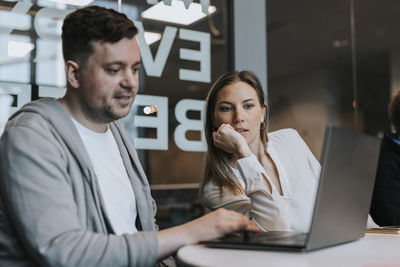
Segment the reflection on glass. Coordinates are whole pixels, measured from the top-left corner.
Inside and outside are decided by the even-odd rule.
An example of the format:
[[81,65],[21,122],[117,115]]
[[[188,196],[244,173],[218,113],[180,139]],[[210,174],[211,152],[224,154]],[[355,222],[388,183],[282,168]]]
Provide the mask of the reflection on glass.
[[11,95],[5,93],[5,92],[0,86],[0,135],[1,135],[4,129],[6,123],[10,114],[10,110],[12,102],[13,99]]
[[61,41],[57,40],[39,39],[37,42],[37,55],[35,60],[36,66],[36,81],[38,84],[51,85],[61,86],[65,86],[65,82],[64,63],[62,55]]
[[9,41],[8,44],[8,56],[15,57],[23,57],[25,56],[35,47],[34,44],[30,43],[14,41]]
[[158,111],[158,110],[157,106],[147,106],[143,108],[143,110],[144,114],[148,115],[154,113]]
[[20,30],[30,30],[31,25],[30,16],[26,14],[17,13],[13,13],[7,10],[0,10],[0,26],[1,32],[2,32],[7,29],[11,31],[11,30],[15,29]]
[[[184,1],[172,0],[171,5],[167,5],[162,1],[155,5],[149,8],[142,12],[141,16],[146,19],[150,19],[165,22],[185,25],[189,25],[197,21],[202,19],[208,15],[203,13],[201,4],[197,3],[191,3],[189,7],[185,7]],[[211,14],[216,11],[216,6],[208,6],[208,13]]]
[[84,6],[88,5],[94,1],[95,0],[48,0],[51,1],[59,3],[67,4],[77,6]]
[[[0,34],[0,43],[3,45],[0,45],[0,81],[5,81],[20,82],[24,83],[30,81],[30,66],[29,59],[30,55],[29,46],[33,46],[30,37],[26,36],[18,35],[6,35]],[[18,49],[24,46],[25,44],[25,50]],[[21,55],[25,52],[25,55]],[[20,57],[15,57],[18,55]]]
[[139,3],[136,1],[125,1],[127,0],[122,1],[121,8],[119,5],[119,0],[118,2],[114,0],[110,1],[104,0],[96,0],[90,5],[95,5],[107,8],[113,8],[111,9],[117,10],[121,9],[121,12],[125,14],[127,17],[133,21],[136,21],[138,18],[138,9]]
[[152,32],[146,31],[144,33],[144,37],[147,44],[150,45],[160,40],[161,38],[161,34],[156,32]]

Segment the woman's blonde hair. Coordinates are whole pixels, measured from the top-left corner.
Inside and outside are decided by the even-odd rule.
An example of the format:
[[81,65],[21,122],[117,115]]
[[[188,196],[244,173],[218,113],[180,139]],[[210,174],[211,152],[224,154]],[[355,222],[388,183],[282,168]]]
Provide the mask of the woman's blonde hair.
[[[208,147],[207,154],[206,163],[203,181],[200,188],[199,194],[199,198],[202,203],[205,185],[213,179],[218,187],[221,198],[223,194],[223,188],[225,188],[236,194],[243,193],[243,189],[232,170],[230,162],[231,154],[228,153],[216,147],[213,141],[213,131],[215,130],[213,126],[213,119],[216,102],[216,98],[220,90],[226,86],[239,82],[243,82],[249,84],[256,91],[261,107],[266,107],[264,100],[264,92],[261,84],[255,73],[245,70],[240,72],[236,71],[222,75],[214,84],[211,88],[206,99],[205,116],[205,124],[204,122],[205,135]],[[260,137],[265,151],[268,140],[267,133],[267,108],[264,115],[264,120],[260,127]]]

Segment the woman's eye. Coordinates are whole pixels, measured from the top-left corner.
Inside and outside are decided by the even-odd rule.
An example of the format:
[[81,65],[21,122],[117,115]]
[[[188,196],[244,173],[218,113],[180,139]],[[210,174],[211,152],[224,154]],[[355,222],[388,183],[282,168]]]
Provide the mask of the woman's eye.
[[232,110],[230,109],[232,108],[227,106],[223,106],[219,108],[220,111],[225,112]]
[[254,104],[245,104],[244,108],[246,109],[250,109],[254,107]]

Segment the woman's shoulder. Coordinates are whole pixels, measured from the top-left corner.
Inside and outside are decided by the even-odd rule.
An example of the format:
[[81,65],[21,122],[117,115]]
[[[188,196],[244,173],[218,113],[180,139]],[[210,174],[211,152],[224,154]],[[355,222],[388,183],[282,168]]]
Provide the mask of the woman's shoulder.
[[218,187],[215,181],[213,180],[215,179],[211,179],[206,183],[204,185],[204,191],[215,191],[213,190],[218,189]]
[[[215,182],[215,178],[211,178],[208,182],[204,184],[204,193],[213,193],[217,191],[219,192],[219,185],[218,187],[216,180]],[[237,180],[241,185],[243,188],[244,184],[243,179],[239,176],[237,176],[238,170],[235,170],[235,175],[234,179],[238,179]],[[226,188],[223,188],[224,192],[227,191],[231,191]]]
[[223,191],[222,198],[220,192],[218,185],[215,182],[215,181],[210,180],[204,187],[204,189],[203,194],[201,198],[202,200],[202,204],[209,208],[213,210],[228,204],[242,200],[248,200],[248,198],[244,193],[238,194],[236,194],[230,190],[226,188],[222,188]]
[[286,142],[289,140],[299,140],[300,136],[296,130],[291,128],[284,128],[286,129],[282,129],[278,130],[268,133],[268,138],[272,141],[276,142],[280,142],[282,141]]
[[283,129],[269,133],[268,138],[269,136],[269,148],[275,151],[279,151],[286,154],[289,150],[294,155],[298,155],[298,153],[303,153],[309,150],[308,146],[296,130],[288,128],[287,129]]

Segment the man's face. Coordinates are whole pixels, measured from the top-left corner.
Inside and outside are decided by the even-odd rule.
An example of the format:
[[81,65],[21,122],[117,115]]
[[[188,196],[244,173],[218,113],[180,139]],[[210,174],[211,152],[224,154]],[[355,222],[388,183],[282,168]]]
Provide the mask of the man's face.
[[94,50],[93,54],[89,57],[85,68],[81,69],[79,79],[79,96],[80,104],[86,118],[91,121],[97,123],[108,123],[121,118],[128,114],[139,86],[138,73],[141,64],[139,47],[136,38],[129,39],[125,38],[116,43],[109,43],[93,42]]

